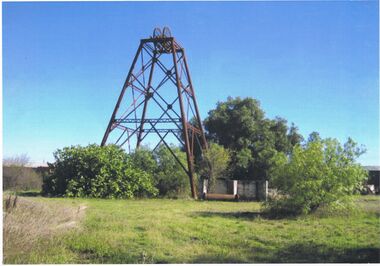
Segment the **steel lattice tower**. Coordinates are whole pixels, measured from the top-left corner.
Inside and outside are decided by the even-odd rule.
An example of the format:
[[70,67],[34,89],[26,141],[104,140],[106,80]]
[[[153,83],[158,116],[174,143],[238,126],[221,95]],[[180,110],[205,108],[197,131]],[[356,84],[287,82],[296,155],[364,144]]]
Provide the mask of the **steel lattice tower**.
[[[113,143],[120,146],[127,145],[129,150],[133,147],[139,148],[142,142],[147,140],[149,135],[158,135],[158,142],[154,149],[163,143],[179,163],[183,169],[189,176],[192,195],[196,199],[196,193],[194,181],[194,152],[196,144],[201,150],[208,149],[194,91],[184,50],[171,35],[169,28],[164,27],[162,32],[157,27],[150,38],[140,40],[140,43],[108,125],[101,143],[102,147],[108,143]],[[168,142],[169,137],[173,139],[184,147],[187,157],[187,166],[182,163],[173,151]]]

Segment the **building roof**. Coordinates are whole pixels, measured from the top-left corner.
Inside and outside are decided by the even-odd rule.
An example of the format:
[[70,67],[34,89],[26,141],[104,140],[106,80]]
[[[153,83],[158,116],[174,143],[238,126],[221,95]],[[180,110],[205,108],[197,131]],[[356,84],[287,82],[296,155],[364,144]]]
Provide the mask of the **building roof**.
[[364,166],[364,168],[368,171],[380,171],[380,166]]

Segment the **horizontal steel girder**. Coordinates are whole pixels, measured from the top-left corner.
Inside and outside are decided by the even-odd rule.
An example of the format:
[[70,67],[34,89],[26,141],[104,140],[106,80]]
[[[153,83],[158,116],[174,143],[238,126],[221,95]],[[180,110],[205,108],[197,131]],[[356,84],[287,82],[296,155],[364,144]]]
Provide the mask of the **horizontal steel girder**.
[[143,129],[142,132],[147,133],[166,133],[170,132],[175,133],[180,133],[183,131],[179,129],[156,129],[152,128],[150,129]]
[[115,119],[115,122],[119,124],[122,123],[180,123],[182,119],[178,118],[168,118],[150,119],[134,119],[124,118],[122,119]]

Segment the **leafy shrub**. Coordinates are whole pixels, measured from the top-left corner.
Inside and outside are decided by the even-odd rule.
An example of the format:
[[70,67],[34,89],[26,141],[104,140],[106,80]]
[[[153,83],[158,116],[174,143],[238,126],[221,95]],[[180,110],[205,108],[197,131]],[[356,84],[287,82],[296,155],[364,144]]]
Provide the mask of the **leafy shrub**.
[[[165,146],[161,145],[154,153],[154,157],[157,163],[156,173],[155,171],[154,177],[160,196],[171,197],[188,197],[190,192],[189,177],[179,163]],[[186,167],[187,165],[185,152],[182,152],[178,147],[172,146],[171,148],[181,162]]]
[[154,175],[157,170],[158,165],[155,157],[153,152],[150,149],[146,147],[140,147],[140,148],[136,150],[132,153],[130,155],[130,159],[133,166],[139,169],[141,169],[147,172],[152,175]]
[[348,201],[346,197],[344,200],[338,200],[327,205],[323,205],[318,208],[312,215],[315,217],[320,218],[328,217],[341,216],[339,217],[345,216],[351,218],[356,215],[364,214],[363,213],[363,211],[352,198]]
[[331,205],[338,206],[344,206],[343,202],[349,200],[348,196],[354,193],[361,185],[367,174],[365,170],[358,164],[355,161],[365,150],[356,146],[358,145],[350,138],[343,146],[335,139],[327,139],[313,138],[303,147],[299,145],[295,147],[291,156],[287,157],[282,153],[277,153],[276,162],[276,166],[272,173],[272,185],[277,188],[282,196],[269,202],[268,206],[270,210],[278,215],[287,214],[292,214],[296,215],[309,213],[315,211],[318,207]]
[[[190,194],[189,180],[188,176],[179,163],[170,152],[165,145],[161,145],[154,151],[153,151],[146,147],[141,147],[133,152],[130,156],[131,162],[134,166],[147,172],[152,175],[155,186],[158,190],[159,196],[173,198],[186,197]],[[186,155],[179,147],[171,146],[172,150],[185,167],[187,167]]]
[[48,176],[44,178],[43,193],[53,195],[63,196],[82,197],[117,198],[131,198],[137,196],[148,196],[155,195],[157,192],[153,184],[152,178],[150,174],[133,166],[130,159],[121,148],[114,145],[110,145],[102,147],[94,144],[85,147],[77,146],[66,147],[61,150],[57,150],[54,154],[55,162],[49,165],[52,173]]

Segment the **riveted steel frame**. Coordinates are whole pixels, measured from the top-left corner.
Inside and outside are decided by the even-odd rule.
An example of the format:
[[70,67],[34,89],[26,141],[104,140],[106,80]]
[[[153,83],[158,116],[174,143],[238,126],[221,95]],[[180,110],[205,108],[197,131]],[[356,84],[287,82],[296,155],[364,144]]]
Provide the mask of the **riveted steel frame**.
[[[148,134],[153,133],[159,137],[159,141],[154,149],[155,149],[161,144],[165,145],[189,177],[192,196],[196,199],[197,195],[194,180],[194,145],[199,145],[202,150],[207,149],[207,144],[192,83],[184,50],[175,40],[173,37],[154,38],[142,39],[136,53],[121,92],[114,109],[101,143],[102,146],[106,145],[111,132],[118,130],[120,135],[114,143],[120,146],[127,144],[130,151],[130,139],[136,136],[136,148],[139,148],[144,139]],[[186,153],[187,161],[187,166],[181,162],[166,140],[168,135],[173,135],[184,148]],[[163,96],[158,90],[168,82],[173,84],[176,89],[177,94],[174,100],[170,101]],[[120,105],[125,95],[127,89],[132,90],[132,96],[131,103],[123,114],[119,113]],[[157,118],[146,118],[150,102],[156,104],[163,113]],[[165,74],[157,86],[153,86],[152,83],[156,69],[161,71]],[[159,58],[164,54],[168,54],[172,56],[172,65],[168,66]],[[141,58],[141,69],[135,69],[136,63]],[[148,61],[144,63],[143,53],[148,54]],[[148,82],[145,84],[145,72],[149,72]],[[180,112],[179,113],[172,107],[179,105]],[[141,116],[138,119],[137,110],[142,110]],[[189,123],[189,119],[192,114],[194,124]],[[148,128],[144,128],[146,124]],[[167,125],[171,126],[169,129]]]

